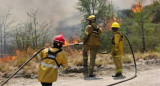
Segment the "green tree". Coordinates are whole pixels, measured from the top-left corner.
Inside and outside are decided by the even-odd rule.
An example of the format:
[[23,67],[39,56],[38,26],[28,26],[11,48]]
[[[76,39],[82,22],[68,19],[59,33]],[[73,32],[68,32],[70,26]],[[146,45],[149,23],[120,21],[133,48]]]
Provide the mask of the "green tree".
[[[125,10],[121,11],[123,15],[122,18],[123,16],[123,25],[122,27],[124,28],[124,32],[126,33],[130,40],[132,45],[133,45],[134,50],[138,51],[141,50],[141,51],[152,50],[159,49],[160,46],[159,45],[160,42],[159,37],[160,36],[158,32],[159,32],[160,27],[159,23],[160,23],[159,17],[160,11],[159,12],[160,7],[159,2],[155,1],[154,0],[153,4],[143,7],[143,10],[135,13],[130,11],[133,11],[133,9],[131,10]],[[128,33],[127,30],[127,26],[128,28]],[[146,43],[143,43],[144,42]]]
[[[102,23],[104,24],[104,27],[105,29],[108,22],[109,24],[108,20],[113,19],[115,11],[114,13],[114,11],[113,7],[112,2],[110,2],[107,0],[79,0],[77,4],[77,9],[81,12],[83,16],[82,23],[82,32],[83,32],[85,28],[88,23],[87,20],[86,20],[89,15],[96,15],[97,24]],[[102,45],[101,47],[106,48],[108,43],[110,44],[110,41],[107,40],[111,39],[110,32],[109,32],[105,30],[104,31],[102,35],[101,34],[102,38],[101,36],[102,42],[101,41]]]

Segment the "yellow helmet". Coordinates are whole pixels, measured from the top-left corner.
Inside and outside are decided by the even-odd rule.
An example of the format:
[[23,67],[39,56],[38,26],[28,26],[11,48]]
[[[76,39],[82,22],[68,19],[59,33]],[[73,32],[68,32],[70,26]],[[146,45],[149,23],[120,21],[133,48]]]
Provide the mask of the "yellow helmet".
[[115,22],[111,24],[113,25],[110,27],[115,28],[120,28],[120,27],[119,23]]
[[95,15],[91,15],[86,19],[90,20],[94,20],[96,18]]

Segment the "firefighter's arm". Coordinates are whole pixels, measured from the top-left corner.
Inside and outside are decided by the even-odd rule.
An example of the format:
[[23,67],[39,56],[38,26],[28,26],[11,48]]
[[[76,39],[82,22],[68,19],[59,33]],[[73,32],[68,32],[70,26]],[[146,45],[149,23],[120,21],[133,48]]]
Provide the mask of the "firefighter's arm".
[[67,68],[68,67],[68,63],[67,58],[64,53],[63,51],[62,53],[62,61],[61,65],[63,68]]
[[84,43],[86,43],[89,33],[89,29],[88,25],[85,29],[84,33],[83,42]]
[[116,53],[117,52],[119,48],[120,36],[119,34],[115,34],[114,42],[115,42],[114,46],[113,53]]
[[[40,61],[42,57],[42,52],[38,53],[35,57],[35,59]],[[38,52],[33,53],[36,54]]]

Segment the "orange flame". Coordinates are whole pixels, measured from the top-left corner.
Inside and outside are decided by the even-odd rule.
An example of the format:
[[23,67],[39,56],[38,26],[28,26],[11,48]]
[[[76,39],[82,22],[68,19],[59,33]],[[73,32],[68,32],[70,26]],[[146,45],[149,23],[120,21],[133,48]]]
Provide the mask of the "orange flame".
[[0,63],[5,62],[10,62],[17,59],[17,57],[16,56],[12,56],[6,55],[5,57],[1,58],[0,59]]
[[0,62],[1,64],[2,60],[0,57]]
[[11,59],[12,60],[16,60],[17,57],[16,56],[12,56]]
[[65,40],[65,44],[62,46],[64,47],[68,46],[72,44],[76,44],[80,42],[79,41],[78,39],[74,39],[72,42],[66,41]]
[[67,41],[66,40],[63,46],[64,47],[69,46],[71,43]]
[[113,18],[114,22],[118,21],[117,20],[116,17]]
[[16,50],[16,56],[12,55],[5,54],[1,55],[4,57],[0,57],[0,63],[5,62],[9,62],[13,61],[17,59],[17,55],[18,57],[21,53],[20,50]]
[[143,10],[143,5],[139,3],[136,3],[134,7],[133,9],[132,7],[132,11],[135,13],[141,12],[142,8]]
[[16,50],[16,54],[19,56],[21,52],[19,51],[21,50]]
[[107,30],[111,30],[111,27],[113,22],[118,22],[121,26],[122,22],[121,19],[119,19],[115,17],[112,18],[114,19],[107,20],[105,16],[104,20],[105,19],[106,26]]

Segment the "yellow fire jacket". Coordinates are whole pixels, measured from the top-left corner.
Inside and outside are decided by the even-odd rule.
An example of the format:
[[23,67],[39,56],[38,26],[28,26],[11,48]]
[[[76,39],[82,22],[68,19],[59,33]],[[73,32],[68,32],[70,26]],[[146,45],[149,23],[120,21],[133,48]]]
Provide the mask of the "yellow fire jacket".
[[[55,82],[57,79],[58,71],[58,67],[55,61],[51,59],[43,59],[47,57],[48,53],[48,48],[45,49],[39,53],[36,57],[36,59],[40,60],[40,64],[39,67],[37,75],[38,73],[38,81],[43,82],[49,82],[47,83]],[[56,59],[59,64],[64,68],[67,68],[68,66],[67,58],[66,57],[63,51],[59,52],[56,56]],[[60,49],[54,48],[50,48],[51,53],[52,52],[55,52],[59,50]]]
[[[87,26],[85,30],[84,41],[84,43],[91,46],[95,46],[99,47],[100,45],[100,35],[102,31],[102,28],[99,28],[95,23],[91,23],[93,24]],[[95,29],[95,31],[93,30]],[[93,27],[92,28],[92,26],[93,26]],[[93,28],[94,26],[94,29]]]
[[123,55],[123,48],[124,38],[123,34],[118,31],[116,32],[114,32],[114,36],[112,40],[113,45],[111,53],[114,57],[115,56]]

